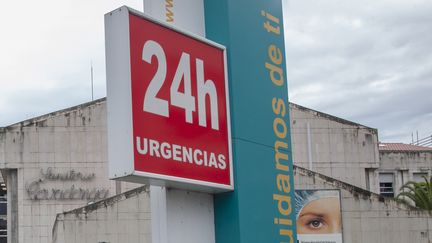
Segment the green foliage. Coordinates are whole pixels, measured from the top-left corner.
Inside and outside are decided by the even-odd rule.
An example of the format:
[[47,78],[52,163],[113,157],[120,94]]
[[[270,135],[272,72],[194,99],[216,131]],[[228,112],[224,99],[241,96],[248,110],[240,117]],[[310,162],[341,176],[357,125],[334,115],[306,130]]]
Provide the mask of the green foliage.
[[428,180],[424,175],[424,182],[416,182],[410,181],[403,185],[400,189],[402,192],[397,195],[396,199],[397,199],[408,204],[416,207],[420,209],[429,210],[427,211],[432,212],[432,177]]

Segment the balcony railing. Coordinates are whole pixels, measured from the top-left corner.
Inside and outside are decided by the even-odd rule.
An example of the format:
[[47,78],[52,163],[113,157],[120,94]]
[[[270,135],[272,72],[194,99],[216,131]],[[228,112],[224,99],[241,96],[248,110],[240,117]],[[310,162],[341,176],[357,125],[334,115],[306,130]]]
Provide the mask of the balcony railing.
[[420,139],[416,141],[413,141],[411,144],[413,145],[429,147],[432,147],[432,135],[431,135],[429,136],[428,136],[424,138]]

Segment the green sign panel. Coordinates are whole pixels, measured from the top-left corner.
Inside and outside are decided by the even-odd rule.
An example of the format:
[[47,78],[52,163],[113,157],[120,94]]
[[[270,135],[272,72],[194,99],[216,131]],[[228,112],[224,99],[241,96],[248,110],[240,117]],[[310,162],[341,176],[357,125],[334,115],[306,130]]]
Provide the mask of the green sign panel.
[[286,70],[282,10],[282,0],[205,0],[206,37],[227,47],[230,90],[235,191],[215,195],[216,243],[248,243],[279,242],[296,243],[296,236],[292,158],[291,153],[289,108],[287,92]]

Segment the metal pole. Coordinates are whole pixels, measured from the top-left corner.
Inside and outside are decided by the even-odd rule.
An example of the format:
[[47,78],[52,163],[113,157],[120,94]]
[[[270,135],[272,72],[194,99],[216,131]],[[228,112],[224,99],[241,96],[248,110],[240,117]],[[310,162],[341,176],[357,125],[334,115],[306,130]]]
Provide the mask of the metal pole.
[[307,138],[308,154],[309,170],[311,170],[313,169],[312,154],[312,148],[311,137],[310,124],[308,121],[307,126]]
[[92,60],[91,62],[91,90],[92,102],[94,99],[94,95],[93,80],[93,71]]

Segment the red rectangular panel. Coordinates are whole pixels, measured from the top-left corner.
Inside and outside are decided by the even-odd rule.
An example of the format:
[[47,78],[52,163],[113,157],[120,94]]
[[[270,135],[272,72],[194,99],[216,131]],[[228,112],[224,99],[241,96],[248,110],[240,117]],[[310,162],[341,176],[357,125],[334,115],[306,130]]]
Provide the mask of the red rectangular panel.
[[129,13],[130,43],[131,85],[134,151],[134,168],[136,172],[141,172],[152,178],[172,180],[182,182],[201,184],[214,184],[222,186],[232,186],[230,128],[225,49],[219,46],[172,29],[148,19]]

